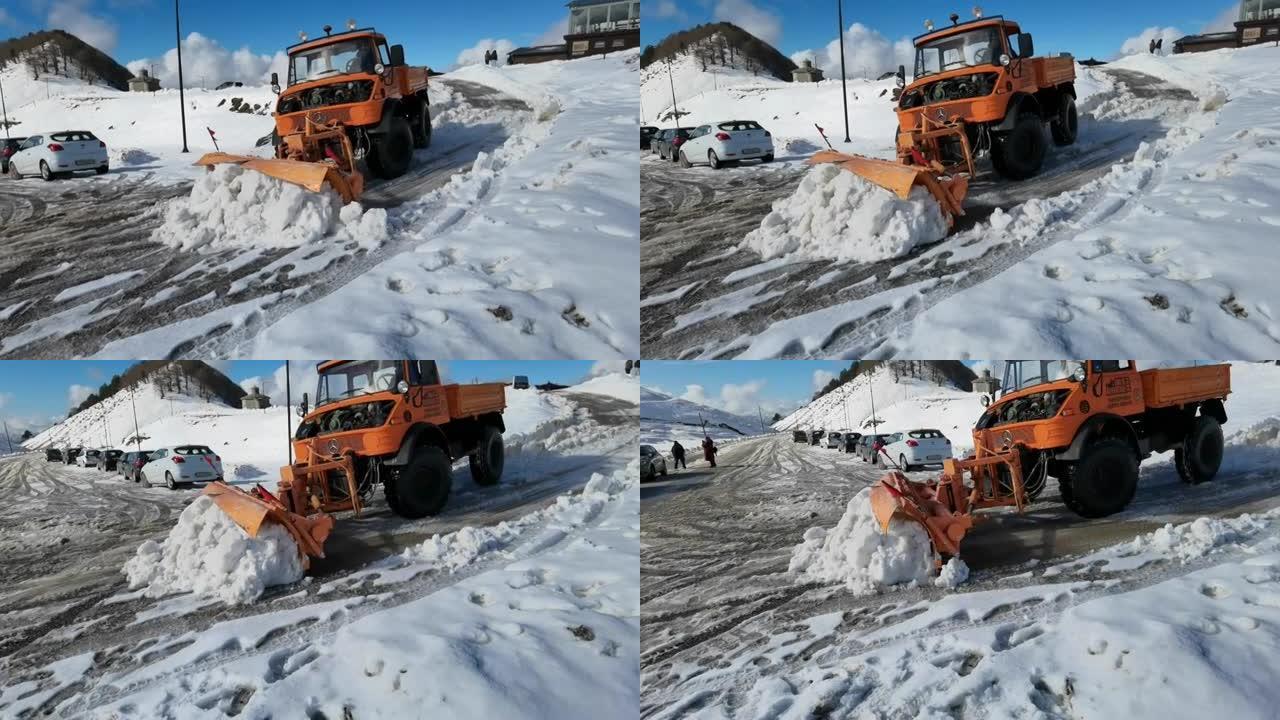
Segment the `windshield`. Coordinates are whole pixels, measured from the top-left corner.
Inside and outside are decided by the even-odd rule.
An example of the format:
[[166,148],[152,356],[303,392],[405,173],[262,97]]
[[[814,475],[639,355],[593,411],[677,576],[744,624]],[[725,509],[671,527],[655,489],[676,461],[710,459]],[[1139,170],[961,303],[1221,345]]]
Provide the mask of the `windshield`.
[[1005,369],[1005,373],[1002,385],[1003,392],[1013,392],[1037,385],[1069,378],[1079,369],[1083,369],[1084,365],[1083,361],[1073,361],[1067,360],[1047,361],[1038,360],[1034,361],[1007,361]]
[[326,369],[319,377],[316,392],[316,406],[357,395],[393,390],[403,378],[401,361],[350,361]]
[[988,26],[930,41],[917,47],[914,77],[918,78],[944,71],[958,68],[992,64],[997,62],[1004,50],[999,29],[994,26]]
[[379,62],[377,50],[371,38],[365,37],[334,43],[295,53],[290,56],[290,63],[288,84],[292,85],[334,75],[362,72],[372,74],[375,64]]

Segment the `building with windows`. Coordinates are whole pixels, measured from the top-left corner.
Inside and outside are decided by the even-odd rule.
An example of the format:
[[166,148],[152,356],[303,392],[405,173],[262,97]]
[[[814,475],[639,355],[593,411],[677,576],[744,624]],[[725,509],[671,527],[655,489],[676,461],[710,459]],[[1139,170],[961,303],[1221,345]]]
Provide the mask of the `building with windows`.
[[1241,0],[1239,14],[1233,31],[1186,36],[1174,42],[1173,53],[1200,52],[1228,48],[1242,47],[1267,42],[1280,42],[1280,0]]
[[138,75],[132,78],[128,82],[128,87],[131,92],[153,92],[158,90],[160,86],[159,78],[151,77],[147,69],[141,69]]
[[572,0],[566,5],[569,9],[568,30],[562,45],[546,45],[518,48],[508,53],[508,64],[523,64],[596,55],[639,47],[640,41],[640,0]]

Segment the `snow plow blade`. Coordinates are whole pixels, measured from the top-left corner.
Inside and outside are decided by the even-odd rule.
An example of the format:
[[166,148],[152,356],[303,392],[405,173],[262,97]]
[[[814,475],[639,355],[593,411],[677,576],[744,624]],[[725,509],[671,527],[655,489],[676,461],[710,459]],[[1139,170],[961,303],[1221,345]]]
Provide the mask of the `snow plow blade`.
[[263,158],[215,152],[204,155],[193,164],[210,168],[219,164],[235,164],[302,187],[314,192],[321,192],[326,183],[340,195],[344,204],[357,200],[363,191],[363,178],[359,173],[345,174],[335,165],[325,162],[307,162],[296,160]]
[[833,150],[824,150],[814,154],[807,162],[812,165],[834,164],[896,194],[901,199],[908,200],[912,188],[917,185],[923,186],[935,198],[948,222],[948,228],[953,227],[955,217],[964,215],[963,204],[968,188],[968,179],[960,176],[944,176],[934,168],[837,152]]
[[246,492],[219,481],[207,485],[203,491],[225,513],[251,537],[256,537],[264,523],[276,523],[282,525],[294,539],[298,547],[304,568],[310,568],[310,557],[324,558],[323,546],[334,525],[333,517],[322,513],[312,517],[305,517],[288,511],[275,497],[259,486],[252,492]]
[[950,489],[933,482],[921,483],[908,480],[904,474],[898,471],[891,471],[871,488],[870,500],[873,512],[883,532],[887,532],[892,519],[897,518],[916,522],[925,529],[936,552],[943,557],[958,556],[960,542],[973,524],[973,518],[970,514],[953,512],[948,505],[939,499],[940,488],[946,491]]

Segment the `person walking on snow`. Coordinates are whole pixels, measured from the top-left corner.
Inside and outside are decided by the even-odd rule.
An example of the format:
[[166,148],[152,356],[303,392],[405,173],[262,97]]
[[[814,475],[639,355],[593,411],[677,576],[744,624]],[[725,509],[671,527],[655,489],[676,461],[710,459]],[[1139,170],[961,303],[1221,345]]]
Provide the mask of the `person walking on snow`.
[[704,454],[704,459],[709,462],[712,468],[716,468],[715,455],[718,451],[718,450],[709,435],[704,438],[702,445],[702,447]]
[[873,442],[873,455],[872,462],[874,463],[878,461],[886,444],[882,437],[877,436]]
[[678,441],[674,441],[671,450],[674,461],[674,469],[680,469],[682,466],[687,469],[687,463],[685,459],[685,449]]

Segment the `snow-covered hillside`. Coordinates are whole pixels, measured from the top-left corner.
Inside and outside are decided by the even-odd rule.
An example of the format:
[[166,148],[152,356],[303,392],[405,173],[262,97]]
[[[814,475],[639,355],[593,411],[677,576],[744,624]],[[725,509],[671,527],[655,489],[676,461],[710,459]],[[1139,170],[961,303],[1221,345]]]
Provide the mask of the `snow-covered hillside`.
[[706,422],[705,433],[717,441],[739,439],[745,436],[759,435],[761,430],[759,417],[739,415],[671,395],[653,388],[642,387],[640,397],[641,440],[645,443],[654,445],[664,452],[674,440],[679,440],[686,448],[695,449],[704,436],[703,420]]
[[[767,71],[753,71],[745,61],[711,64],[704,71],[701,61],[691,53],[678,54],[669,60],[655,61],[641,70],[641,98],[646,123],[666,127],[676,127],[671,85],[675,85],[676,102],[680,115],[680,126],[692,126],[697,117],[685,114],[695,111],[686,102],[723,89],[741,87],[784,87],[790,83],[774,77]],[[715,34],[708,41],[718,42],[721,35]]]

